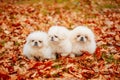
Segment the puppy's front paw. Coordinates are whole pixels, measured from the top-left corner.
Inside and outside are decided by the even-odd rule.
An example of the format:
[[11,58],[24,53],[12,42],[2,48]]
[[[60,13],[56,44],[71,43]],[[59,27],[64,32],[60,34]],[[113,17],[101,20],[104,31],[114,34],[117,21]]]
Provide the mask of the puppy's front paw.
[[56,59],[56,55],[54,54],[53,53],[51,57],[54,61]]
[[63,53],[60,55],[64,57],[70,55],[67,53]]
[[70,54],[70,57],[73,58],[75,57],[75,54]]

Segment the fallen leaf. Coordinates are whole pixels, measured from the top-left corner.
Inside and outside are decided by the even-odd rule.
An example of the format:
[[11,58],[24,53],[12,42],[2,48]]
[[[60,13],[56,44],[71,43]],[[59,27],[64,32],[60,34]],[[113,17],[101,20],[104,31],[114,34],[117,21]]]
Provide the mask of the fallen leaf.
[[95,52],[95,55],[97,59],[101,59],[102,58],[102,54],[100,50],[102,49],[98,47],[97,48]]
[[116,41],[119,41],[120,39],[119,35],[116,35],[115,38]]

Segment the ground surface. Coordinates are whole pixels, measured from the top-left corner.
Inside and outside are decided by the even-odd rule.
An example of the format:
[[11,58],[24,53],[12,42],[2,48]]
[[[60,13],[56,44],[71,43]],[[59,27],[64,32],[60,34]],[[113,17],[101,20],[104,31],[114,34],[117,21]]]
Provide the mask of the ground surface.
[[[0,0],[0,80],[43,80],[41,79],[47,80],[45,79],[54,80],[120,80],[120,1],[118,0],[39,0],[24,0],[26,1],[20,0]],[[22,55],[22,50],[24,42],[25,44],[25,39],[27,35],[31,32],[36,30],[40,30],[47,31],[51,25],[60,25],[65,26],[70,29],[72,29],[76,26],[80,25],[84,25],[87,26],[93,30],[96,36],[97,47],[96,52],[92,55],[87,54],[89,53],[84,53],[82,56],[74,58],[68,58],[61,57],[58,59],[54,61],[53,60],[49,60],[44,62],[36,61],[29,60]]]

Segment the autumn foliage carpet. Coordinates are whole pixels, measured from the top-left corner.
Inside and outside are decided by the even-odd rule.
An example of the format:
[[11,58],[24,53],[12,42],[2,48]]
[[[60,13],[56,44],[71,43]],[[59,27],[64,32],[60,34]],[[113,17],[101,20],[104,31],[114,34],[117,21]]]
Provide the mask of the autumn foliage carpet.
[[[118,0],[0,0],[0,80],[120,80],[120,1]],[[51,25],[58,25],[65,26],[69,29],[73,29],[74,27],[79,25],[83,25],[87,26],[92,29],[95,34],[96,37],[97,47],[96,51],[93,56],[86,52],[84,52],[84,54],[79,57],[74,58],[64,57],[60,57],[59,59],[55,60],[37,61],[29,60],[25,57],[22,54],[22,50],[24,42],[25,44],[25,39],[28,34],[33,31],[40,30],[45,31],[47,32]]]

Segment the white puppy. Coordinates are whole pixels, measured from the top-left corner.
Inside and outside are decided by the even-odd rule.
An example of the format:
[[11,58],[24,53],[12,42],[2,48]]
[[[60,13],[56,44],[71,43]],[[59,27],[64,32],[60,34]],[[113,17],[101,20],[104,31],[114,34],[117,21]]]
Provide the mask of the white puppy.
[[72,45],[69,39],[69,30],[66,28],[62,26],[52,26],[49,30],[48,32],[50,45],[52,48],[53,54],[53,58],[57,58],[55,57],[56,53],[61,55],[62,56],[67,56],[71,53],[72,47]]
[[47,59],[45,58],[50,59],[51,57],[51,49],[48,44],[48,35],[44,32],[38,31],[34,31],[36,32],[31,32],[33,33],[29,34],[26,40],[26,42],[23,49],[23,55],[24,55],[30,59],[36,59],[34,58],[39,59],[37,58],[43,59]]
[[94,53],[96,48],[96,44],[94,34],[90,29],[84,26],[79,26],[77,27],[71,31],[71,35],[70,39],[72,43],[72,53],[74,54],[71,54],[71,57],[74,57],[76,55],[81,55],[82,53],[82,51],[86,51],[90,53],[91,54],[93,54]]

